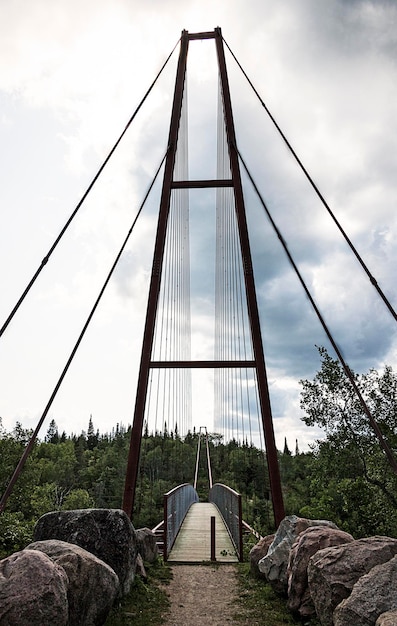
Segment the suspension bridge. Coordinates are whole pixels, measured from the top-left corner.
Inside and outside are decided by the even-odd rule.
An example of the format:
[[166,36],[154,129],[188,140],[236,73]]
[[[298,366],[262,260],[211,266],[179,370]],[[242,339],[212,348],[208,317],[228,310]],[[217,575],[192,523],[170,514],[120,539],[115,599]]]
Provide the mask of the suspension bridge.
[[[254,434],[258,435],[266,455],[269,488],[276,527],[285,515],[274,432],[242,181],[241,167],[251,184],[310,302],[353,387],[391,465],[397,471],[396,461],[357,387],[353,376],[312,297],[262,197],[259,189],[239,151],[236,136],[225,56],[225,42],[219,27],[212,31],[197,33],[182,31],[167,145],[161,163],[88,318],[33,434],[1,500],[0,511],[4,510],[8,498],[30,452],[51,406],[109,282],[158,175],[163,171],[163,178],[136,395],[122,507],[133,520],[140,463],[142,435],[145,428],[150,431],[167,430],[177,433],[181,440],[192,430],[192,378],[197,371],[213,373],[214,432],[221,433],[225,441],[233,439],[252,442]],[[165,558],[175,562],[211,560],[226,561],[242,559],[242,533],[253,529],[242,518],[241,496],[227,485],[213,483],[207,431],[203,439],[206,444],[209,489],[208,502],[199,502],[197,491],[197,473],[202,440],[200,427],[195,480],[172,488],[164,497],[164,518],[154,529],[162,538]],[[218,91],[216,145],[216,174],[211,178],[191,178],[189,174],[187,53],[191,43],[204,40],[213,40],[218,71]],[[191,268],[191,216],[194,211],[203,228],[214,231],[215,248],[213,329],[214,333],[213,353],[199,359],[192,359]],[[133,115],[105,161],[1,328],[0,337],[4,333],[75,216],[125,134],[155,83],[156,79]],[[396,313],[312,180],[265,105],[260,101],[332,218],[387,308],[397,321]],[[193,192],[205,192],[198,203],[191,205]],[[259,98],[258,94],[227,44],[228,49]],[[200,218],[200,201],[208,206]]]

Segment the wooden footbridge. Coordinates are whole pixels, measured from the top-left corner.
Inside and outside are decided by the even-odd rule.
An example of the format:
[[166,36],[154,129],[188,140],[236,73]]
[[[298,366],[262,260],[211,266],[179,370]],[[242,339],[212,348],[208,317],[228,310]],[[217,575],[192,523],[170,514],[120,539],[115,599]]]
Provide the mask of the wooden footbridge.
[[212,560],[221,563],[235,562],[239,560],[236,550],[224,521],[217,507],[212,503],[197,503],[192,504],[188,511],[173,545],[168,555],[167,560],[174,563],[195,563]]
[[190,484],[185,484],[179,486],[164,495],[164,518],[154,531],[161,539],[161,548],[165,560],[176,563],[199,563],[203,561],[215,561],[221,563],[235,562],[243,559],[243,546],[242,537],[243,527],[250,528],[242,519],[241,495],[223,484],[216,484],[211,487],[209,494],[209,502],[200,502],[195,488]]

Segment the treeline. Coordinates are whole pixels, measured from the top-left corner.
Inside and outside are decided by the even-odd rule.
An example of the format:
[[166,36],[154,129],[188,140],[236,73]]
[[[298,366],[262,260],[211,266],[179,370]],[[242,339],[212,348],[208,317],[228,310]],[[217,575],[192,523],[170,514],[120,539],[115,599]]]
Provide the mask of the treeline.
[[[287,441],[279,455],[280,469],[286,513],[331,520],[357,538],[379,534],[397,537],[397,479],[339,365],[321,348],[322,366],[313,381],[302,381],[301,404],[307,426],[320,426],[325,434],[309,452],[299,453],[297,442],[292,453]],[[90,417],[87,430],[79,435],[59,434],[56,423],[52,420],[43,441],[37,441],[0,519],[0,552],[9,552],[20,548],[30,541],[33,525],[41,515],[48,511],[91,507],[116,508],[121,507],[130,437],[130,429],[118,424],[111,433],[99,434]],[[177,485],[194,479],[199,435],[193,431],[182,440],[177,433],[168,432],[151,434],[146,431],[142,437],[141,457],[133,520],[135,527],[154,527],[162,518],[163,494]],[[246,442],[223,442],[219,435],[213,434],[208,436],[213,480],[228,485],[242,494],[244,519],[263,535],[274,531],[265,453]],[[380,374],[374,370],[355,378],[393,454],[397,455],[397,377],[389,366]],[[0,423],[0,489],[3,493],[31,434],[18,423],[10,434],[3,430]],[[198,475],[198,491],[202,501],[208,498],[208,470],[203,443]]]
[[[59,434],[56,422],[52,421],[43,441],[37,441],[7,503],[6,511],[0,517],[0,551],[15,550],[29,541],[34,524],[40,516],[49,511],[91,507],[121,508],[130,438],[130,429],[118,424],[111,433],[101,434],[96,430],[90,417],[87,430],[78,435]],[[135,527],[154,527],[163,517],[163,494],[183,482],[194,482],[199,435],[194,431],[182,439],[173,432],[149,434],[146,429],[142,439],[140,463],[133,520]],[[265,455],[261,450],[247,444],[233,441],[223,444],[220,435],[209,435],[210,462],[214,482],[222,482],[242,493],[245,517],[259,529],[271,527],[272,521]],[[17,423],[13,431],[9,433],[0,429],[0,489],[3,493],[32,433]],[[200,499],[207,501],[209,486],[206,451],[202,440],[197,486]]]

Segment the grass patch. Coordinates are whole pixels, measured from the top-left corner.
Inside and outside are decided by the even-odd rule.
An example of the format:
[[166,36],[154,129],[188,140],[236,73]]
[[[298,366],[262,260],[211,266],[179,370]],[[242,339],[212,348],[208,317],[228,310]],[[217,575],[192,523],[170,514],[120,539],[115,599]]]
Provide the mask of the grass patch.
[[160,558],[153,564],[145,564],[148,579],[146,583],[138,576],[136,576],[129,594],[123,598],[119,606],[113,608],[105,624],[107,626],[124,626],[133,624],[135,626],[157,626],[164,623],[163,616],[169,607],[169,599],[164,589],[164,585],[168,584],[172,576],[171,569]]
[[[165,588],[172,577],[172,569],[160,559],[155,564],[146,565],[147,569],[148,580],[145,584],[140,577],[136,577],[129,596],[124,597],[119,606],[113,609],[106,622],[105,626],[159,626],[164,623],[170,603]],[[285,625],[320,626],[320,622],[315,619],[305,622],[296,620],[287,608],[285,599],[277,595],[267,582],[255,578],[251,575],[248,562],[236,564],[238,585],[238,595],[234,603],[236,610],[233,623],[243,626],[281,626]],[[201,564],[217,568],[221,565],[211,562],[202,562]]]
[[[277,595],[273,590],[270,585],[263,580],[257,579],[250,574],[250,568],[248,563],[241,563],[237,565],[239,589],[239,595],[237,601],[237,611],[235,617],[237,623],[248,623],[253,626],[266,624],[266,626],[295,625],[299,624],[302,626],[302,621],[296,620],[287,608],[285,599]],[[312,620],[306,623],[312,626],[320,626],[320,622],[316,620]]]

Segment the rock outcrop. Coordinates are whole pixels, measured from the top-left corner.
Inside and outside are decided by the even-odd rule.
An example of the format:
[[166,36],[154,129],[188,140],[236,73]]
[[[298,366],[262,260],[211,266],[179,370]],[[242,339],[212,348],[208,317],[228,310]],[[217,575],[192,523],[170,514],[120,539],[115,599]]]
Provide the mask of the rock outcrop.
[[32,550],[22,550],[0,561],[0,622],[2,626],[64,626],[68,626],[68,602],[67,593],[68,579],[64,569],[54,562],[45,554]]
[[275,536],[274,540],[270,546],[266,556],[259,561],[258,566],[260,572],[263,573],[276,592],[283,595],[287,594],[288,585],[287,570],[289,559],[290,550],[298,535],[309,527],[314,526],[325,526],[333,528],[337,528],[334,523],[324,520],[313,520],[299,517],[293,515],[284,518],[280,524]]
[[34,532],[34,541],[42,541],[50,539],[55,539],[78,545],[109,565],[117,574],[120,584],[120,592],[123,596],[129,592],[135,573],[137,549],[136,540],[136,533],[128,517],[124,511],[117,509],[84,509],[79,510],[50,512],[44,515],[38,520]]
[[292,612],[297,614],[302,618],[307,618],[315,615],[315,608],[308,587],[308,582],[307,569],[310,558],[317,552],[322,549],[332,546],[336,546],[354,541],[353,537],[349,534],[338,529],[331,528],[324,526],[312,526],[303,531],[298,537],[292,547],[290,554],[287,572],[288,580],[288,607]]
[[385,563],[376,566],[371,569],[369,573],[361,577],[355,584],[349,597],[342,601],[336,608],[333,615],[334,622],[334,626],[373,626],[380,615],[392,610],[397,610],[397,556]]
[[143,560],[149,563],[153,563],[157,559],[158,555],[158,547],[156,541],[156,536],[150,529],[146,528],[141,528],[136,531],[137,547],[137,551],[141,556]]
[[361,539],[339,546],[327,548],[319,551],[310,559],[308,567],[308,581],[311,594],[317,614],[323,626],[333,626],[333,614],[335,609],[343,600],[349,596],[356,582],[374,567],[391,559],[397,554],[397,539],[379,536]]
[[258,543],[252,548],[249,554],[250,568],[251,574],[258,578],[265,578],[264,574],[260,572],[258,565],[259,561],[267,555],[268,550],[274,539],[275,535],[273,534],[264,537],[260,539]]
[[35,550],[46,555],[56,564],[64,569],[68,579],[67,592],[69,621],[67,626],[99,626],[104,624],[118,594],[119,588],[119,581],[118,577],[112,568],[89,552],[77,545],[57,540],[47,540],[33,543],[27,546],[27,550]]

